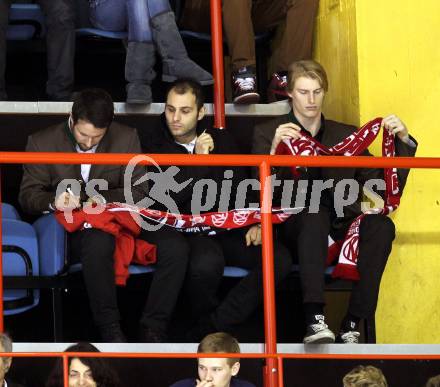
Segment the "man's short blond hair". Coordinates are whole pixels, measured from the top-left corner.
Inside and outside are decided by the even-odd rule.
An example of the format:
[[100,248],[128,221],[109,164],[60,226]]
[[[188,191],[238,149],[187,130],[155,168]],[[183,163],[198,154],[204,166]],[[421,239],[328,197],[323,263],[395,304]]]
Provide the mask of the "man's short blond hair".
[[440,375],[436,375],[438,376],[431,377],[427,382],[425,387],[440,387]]
[[[240,353],[240,349],[238,341],[232,336],[227,333],[221,332],[209,334],[200,342],[197,352],[200,353]],[[227,358],[227,364],[231,367],[237,362],[239,362],[240,358]]]
[[325,70],[321,64],[313,60],[303,60],[292,63],[289,67],[288,72],[288,90],[293,90],[296,80],[301,77],[304,77],[317,80],[322,88],[327,92],[328,90],[328,78]]
[[356,367],[343,377],[343,383],[344,387],[388,387],[388,384],[381,370],[373,366],[363,366],[361,365]]

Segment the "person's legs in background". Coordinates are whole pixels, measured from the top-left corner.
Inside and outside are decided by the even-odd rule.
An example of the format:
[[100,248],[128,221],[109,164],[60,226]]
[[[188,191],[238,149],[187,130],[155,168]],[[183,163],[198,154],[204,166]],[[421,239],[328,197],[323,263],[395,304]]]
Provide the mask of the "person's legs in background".
[[[126,88],[127,92],[127,103],[143,103],[148,104],[153,101],[151,86],[150,86],[156,75],[153,68],[155,63],[156,55],[156,50],[153,42],[152,29],[150,21],[150,17],[149,4],[148,0],[126,0],[128,23],[128,42],[125,72],[125,76],[128,83]],[[166,7],[167,0],[159,0],[156,5]]]
[[225,36],[228,44],[229,53],[231,57],[232,71],[232,80],[233,102],[240,104],[257,103],[260,98],[257,90],[256,77],[255,42],[254,30],[252,17],[253,11],[253,0],[223,0],[223,24]]
[[72,92],[74,84],[74,75],[75,37],[75,15],[74,2],[70,0],[38,0],[46,17],[47,34],[46,38],[47,52],[47,63],[48,79],[46,87],[46,92],[49,99],[57,101],[70,101],[72,97]]
[[286,9],[284,13],[285,21],[285,28],[281,40],[275,49],[273,55],[275,69],[275,73],[272,75],[268,89],[268,98],[269,102],[274,102],[281,99],[288,99],[285,89],[287,85],[287,72],[290,64],[296,61],[306,59],[312,59],[313,40],[313,36],[317,12],[319,4],[319,0],[287,0],[285,5]]
[[197,81],[203,85],[208,85],[213,84],[213,79],[211,74],[206,71],[189,58],[177,26],[174,13],[171,10],[168,0],[147,0],[153,32],[153,39],[156,45],[162,60],[162,81],[171,82],[179,78],[191,78]]
[[147,0],[107,0],[96,4],[91,4],[90,9],[90,15],[91,23],[97,28],[109,31],[123,31],[128,30],[128,40],[125,69],[125,77],[128,83],[126,87],[128,103],[143,103],[147,104],[152,102],[151,83],[155,77],[154,67],[155,59],[155,48],[153,42]]
[[0,0],[0,100],[7,100],[7,95],[5,85],[5,80],[6,58],[7,53],[6,51],[7,47],[6,42],[6,33],[8,25],[9,10],[11,2],[10,0]]

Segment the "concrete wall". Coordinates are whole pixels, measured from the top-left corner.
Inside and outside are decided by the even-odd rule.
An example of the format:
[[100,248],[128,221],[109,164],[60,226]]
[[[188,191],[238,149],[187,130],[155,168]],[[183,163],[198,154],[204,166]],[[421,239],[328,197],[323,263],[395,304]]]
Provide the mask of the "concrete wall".
[[[356,124],[363,123],[375,117],[394,113],[401,117],[419,143],[418,156],[440,156],[437,125],[440,97],[440,50],[438,44],[440,37],[440,2],[436,0],[321,0],[316,41],[316,58],[322,62],[328,70],[332,88],[326,101],[325,112],[328,117]],[[438,284],[440,269],[440,170],[412,170],[399,210],[392,215],[397,227],[397,237],[382,282],[378,308],[376,315],[377,327],[377,339],[379,343],[440,343],[440,330],[433,328],[440,326],[440,288]],[[377,142],[373,148],[376,154],[379,148]]]

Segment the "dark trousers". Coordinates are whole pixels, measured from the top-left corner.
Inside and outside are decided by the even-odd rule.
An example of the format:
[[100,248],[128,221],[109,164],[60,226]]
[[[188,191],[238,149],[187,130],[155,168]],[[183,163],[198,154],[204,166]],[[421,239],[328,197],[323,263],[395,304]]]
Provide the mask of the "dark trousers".
[[[240,229],[222,233],[216,236],[186,236],[190,246],[190,255],[186,287],[194,314],[199,317],[210,315],[217,328],[221,330],[228,330],[230,327],[245,321],[263,300],[262,283],[262,263],[261,246],[245,246],[245,231]],[[217,299],[217,293],[225,265],[236,266],[250,270],[250,274],[241,279],[229,292],[224,300],[219,303]],[[274,242],[274,267],[275,283],[279,284],[289,273],[293,264],[288,250],[278,242]]]
[[[83,275],[95,324],[101,326],[119,321],[120,317],[117,303],[113,259],[113,254],[115,246],[115,237],[98,229],[87,229],[70,234],[71,257],[74,261],[80,259],[83,266]],[[152,232],[142,231],[141,238],[157,246],[157,263],[144,311],[141,319],[141,323],[157,330],[165,331],[175,306],[177,298],[183,284],[187,265],[188,251],[186,242],[181,234],[174,230],[165,228]]]
[[[46,18],[47,36],[46,34],[48,80],[46,86],[46,91],[49,96],[58,99],[65,99],[69,97],[73,87],[74,79],[75,30],[75,15],[74,2],[70,0],[37,0],[41,6]],[[0,97],[6,97],[5,88],[6,46],[6,32],[7,28],[9,11],[11,0],[0,0]]]
[[[330,232],[330,218],[328,212],[322,211],[316,214],[303,213],[294,215],[281,226],[281,237],[292,253],[294,259],[298,259],[303,297],[303,303],[319,303],[324,304],[325,273],[328,244],[328,236]],[[357,266],[360,276],[360,281],[354,282],[348,312],[359,318],[368,318],[374,315],[376,309],[381,278],[390,252],[395,235],[395,228],[391,219],[383,215],[367,215],[362,221],[360,227],[359,252]]]

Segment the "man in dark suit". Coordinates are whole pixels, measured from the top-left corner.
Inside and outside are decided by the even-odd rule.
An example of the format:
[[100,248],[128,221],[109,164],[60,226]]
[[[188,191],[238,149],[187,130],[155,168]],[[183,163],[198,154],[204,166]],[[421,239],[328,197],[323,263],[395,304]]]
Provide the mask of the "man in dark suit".
[[[0,387],[22,387],[24,386],[6,380],[5,377],[11,366],[12,362],[12,357],[2,357],[0,360]],[[7,352],[12,353],[12,341],[10,337],[5,333],[0,333],[0,352]]]
[[[185,247],[189,250],[189,261],[186,276],[186,287],[193,315],[200,319],[187,335],[191,341],[200,341],[206,334],[218,331],[230,332],[246,320],[263,300],[263,294],[261,286],[262,277],[261,252],[261,231],[259,224],[220,232],[215,235],[184,234],[179,249]],[[227,130],[205,127],[202,120],[205,114],[203,90],[200,84],[190,79],[180,79],[171,84],[167,94],[165,109],[161,123],[146,141],[144,151],[148,153],[169,154],[238,154],[238,149],[232,136]],[[247,177],[243,167],[203,166],[181,166],[175,176],[176,184],[185,187],[177,191],[169,190],[170,197],[181,214],[199,215],[208,212],[223,212],[236,208],[236,198],[239,184]],[[236,266],[249,270],[249,275],[243,278],[231,289],[226,297],[220,303],[217,296],[225,265]],[[277,241],[274,245],[274,273],[275,283],[279,284],[291,271],[291,258],[286,248]],[[223,184],[227,177],[230,184],[229,194],[224,195]],[[155,203],[154,208],[164,210],[162,203]],[[204,189],[207,183],[218,188],[212,189]]]
[[[57,209],[63,211],[72,211],[86,202],[104,203],[109,202],[126,202],[124,187],[130,189],[133,202],[137,203],[146,196],[147,188],[145,184],[135,184],[147,171],[141,166],[137,165],[129,180],[124,183],[126,166],[122,165],[93,165],[87,164],[75,165],[69,164],[47,165],[25,164],[19,195],[19,201],[24,211],[33,214],[39,214]],[[29,137],[26,150],[33,152],[123,153],[132,153],[137,154],[141,152],[139,139],[135,129],[113,122],[114,109],[112,98],[102,89],[89,89],[81,92],[74,102],[71,115],[67,121],[34,134]],[[92,227],[69,234],[72,261],[81,259],[85,284],[89,297],[94,320],[100,331],[102,339],[107,342],[121,342],[125,341],[119,322],[120,318],[117,305],[113,256],[115,247],[115,237]],[[187,262],[186,250],[174,250],[173,246],[177,231],[164,229],[153,232],[146,230],[142,231],[141,237],[151,243],[157,245],[157,264],[147,302],[141,320],[140,341],[160,342],[166,340],[166,329],[177,299],[182,284]],[[70,179],[75,183],[67,187],[61,180]],[[94,193],[86,187],[93,184]]]
[[[335,337],[326,324],[323,311],[324,305],[324,279],[329,235],[338,240],[344,239],[347,230],[355,218],[362,214],[360,196],[353,204],[344,206],[343,213],[337,211],[341,197],[336,190],[337,183],[348,178],[362,187],[371,179],[383,179],[383,169],[359,168],[302,168],[298,170],[300,180],[305,180],[309,183],[333,179],[333,186],[323,190],[318,203],[313,203],[312,184],[308,184],[306,189],[299,189],[291,197],[296,198],[296,193],[305,195],[306,210],[291,217],[281,228],[281,235],[299,262],[301,282],[307,330],[304,343],[333,342]],[[356,128],[352,126],[325,119],[322,113],[322,106],[328,83],[326,72],[320,64],[311,60],[294,62],[290,67],[288,77],[288,94],[291,100],[292,110],[287,114],[257,126],[254,133],[253,146],[253,153],[262,154],[274,154],[279,143],[287,139],[299,139],[304,135],[308,135],[327,147],[332,147],[351,135]],[[359,254],[357,264],[360,280],[354,283],[348,312],[342,322],[339,340],[348,343],[357,343],[359,335],[358,328],[361,319],[374,316],[381,278],[390,252],[395,234],[394,224],[391,219],[382,214],[365,215],[360,225]],[[383,119],[383,127],[395,135],[395,148],[397,156],[411,156],[415,154],[417,145],[404,124],[397,116],[392,115]],[[401,190],[403,190],[409,170],[398,169],[397,173]],[[280,179],[292,179],[291,168],[275,169]],[[318,206],[318,211],[310,211],[313,206]],[[371,155],[366,149],[362,155]]]

